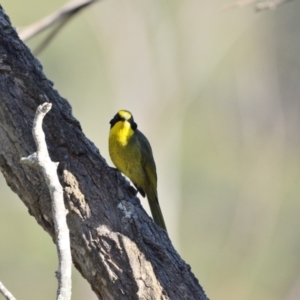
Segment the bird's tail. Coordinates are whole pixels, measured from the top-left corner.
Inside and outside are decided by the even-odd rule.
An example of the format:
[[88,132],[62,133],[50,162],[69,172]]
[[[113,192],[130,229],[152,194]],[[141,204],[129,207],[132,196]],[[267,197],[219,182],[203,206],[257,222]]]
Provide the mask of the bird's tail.
[[157,195],[157,193],[148,193],[147,196],[153,219],[154,219],[155,223],[165,230],[167,231],[167,230],[163,216],[159,203]]

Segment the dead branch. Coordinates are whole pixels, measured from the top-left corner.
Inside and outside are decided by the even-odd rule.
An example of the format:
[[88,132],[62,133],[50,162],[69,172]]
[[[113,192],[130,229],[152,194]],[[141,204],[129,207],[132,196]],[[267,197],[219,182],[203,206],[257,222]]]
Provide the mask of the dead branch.
[[37,48],[33,51],[36,56],[43,51],[56,35],[71,19],[73,17],[78,13],[92,4],[97,2],[99,0],[72,0],[53,13],[38,21],[26,27],[19,30],[19,35],[21,39],[25,42],[47,29],[53,26],[53,28],[50,32]]
[[0,292],[4,297],[7,300],[16,300],[16,299],[10,292],[2,283],[0,280]]
[[63,190],[57,175],[57,168],[58,164],[51,161],[48,151],[44,131],[43,133],[42,123],[45,116],[51,108],[52,104],[46,102],[38,107],[34,118],[32,131],[35,142],[37,148],[36,152],[25,158],[21,158],[21,162],[34,167],[39,167],[43,174],[48,187],[51,198],[53,219],[55,227],[55,236],[57,243],[57,249],[59,261],[59,269],[57,273],[57,277],[59,282],[57,294],[57,300],[67,300],[71,299],[71,273],[72,261],[70,245],[69,231],[66,220],[66,210],[64,205]]

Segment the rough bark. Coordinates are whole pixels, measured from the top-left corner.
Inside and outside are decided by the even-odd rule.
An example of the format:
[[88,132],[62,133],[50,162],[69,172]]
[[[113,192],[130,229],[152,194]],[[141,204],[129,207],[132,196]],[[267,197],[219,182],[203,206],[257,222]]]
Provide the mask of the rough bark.
[[93,143],[84,136],[79,123],[72,115],[72,111],[68,102],[60,96],[51,83],[42,72],[42,66],[31,54],[29,50],[19,39],[8,18],[0,6],[0,168],[12,190],[16,193],[27,207],[29,212],[50,235],[55,243],[54,230],[49,192],[42,174],[37,170],[20,163],[20,159],[36,151],[31,131],[35,112],[39,104],[47,101],[53,104],[52,109],[44,120],[43,126],[51,159],[60,162],[58,173],[64,192],[65,205],[69,211],[67,220],[70,231],[72,256],[74,265],[89,282],[99,299],[194,299],[207,300],[206,295],[188,266],[180,257],[172,245],[166,232],[155,225],[143,209],[127,181],[116,170],[109,167]]

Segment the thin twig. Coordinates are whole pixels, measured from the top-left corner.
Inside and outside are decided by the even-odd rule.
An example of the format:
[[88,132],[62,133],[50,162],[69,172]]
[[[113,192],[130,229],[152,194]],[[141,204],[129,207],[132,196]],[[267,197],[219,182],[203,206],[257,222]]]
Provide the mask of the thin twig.
[[230,4],[225,5],[221,10],[223,11],[227,11],[235,8],[239,8],[255,4],[255,7],[256,11],[260,11],[268,9],[275,9],[280,5],[290,1],[292,0],[241,0]]
[[258,0],[242,0],[240,1],[239,1],[225,5],[221,10],[221,11],[225,11],[230,10],[236,8],[240,8],[242,7],[251,5],[257,1]]
[[4,296],[6,300],[16,300],[16,299],[10,292],[2,283],[0,280],[0,293]]
[[69,231],[66,220],[66,210],[64,205],[63,190],[57,175],[57,169],[58,163],[52,162],[49,155],[45,139],[45,135],[42,128],[42,123],[45,116],[51,108],[52,104],[46,102],[38,107],[34,120],[32,132],[37,147],[37,151],[26,158],[21,158],[21,162],[34,166],[39,166],[41,169],[49,189],[52,201],[52,210],[55,228],[57,249],[59,258],[59,269],[57,273],[59,284],[57,295],[57,300],[67,300],[71,299],[71,270],[72,262],[70,246]]
[[19,36],[23,41],[27,41],[35,36],[53,25],[58,23],[64,21],[78,12],[82,9],[88,6],[93,3],[97,2],[99,0],[72,0],[60,8],[60,9],[46,17],[18,31]]
[[292,0],[270,0],[268,1],[259,1],[256,5],[256,10],[259,11],[265,10],[268,9],[273,10],[277,8],[278,6],[290,1]]
[[36,56],[38,56],[48,45],[58,33],[64,26],[69,21],[70,21],[74,15],[75,14],[71,15],[57,24],[54,29],[51,30],[51,31],[46,37],[40,44],[37,48],[33,50],[33,54]]

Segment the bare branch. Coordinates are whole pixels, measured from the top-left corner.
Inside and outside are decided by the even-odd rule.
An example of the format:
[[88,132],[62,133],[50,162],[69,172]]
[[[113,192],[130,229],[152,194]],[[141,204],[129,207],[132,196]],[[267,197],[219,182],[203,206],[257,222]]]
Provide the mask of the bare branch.
[[70,15],[70,16],[66,18],[57,24],[53,29],[41,43],[34,51],[33,49],[33,54],[36,56],[38,56],[49,44],[62,28],[68,23],[74,15]]
[[[57,29],[61,29],[70,19],[73,16],[84,8],[98,1],[99,0],[72,0],[50,15],[35,23],[30,25],[27,27],[19,31],[19,36],[23,41],[27,41],[48,28],[58,23],[58,28],[54,29],[52,33],[50,33],[50,39],[47,43],[49,42],[58,31]],[[47,42],[48,38],[47,36],[46,40]]]
[[222,7],[221,11],[226,11],[237,8],[241,8],[242,7],[251,5],[257,1],[258,0],[242,0],[240,1],[239,1],[225,5],[226,6]]
[[2,283],[0,280],[0,293],[4,296],[6,300],[16,300],[16,299]]
[[227,11],[232,9],[239,8],[255,4],[255,7],[256,11],[260,11],[268,9],[275,9],[280,5],[290,1],[292,0],[242,0],[229,4],[225,5],[222,9],[222,11]]
[[264,10],[269,9],[273,10],[277,8],[278,6],[290,1],[292,0],[267,0],[265,1],[259,1],[256,5],[256,9],[257,11],[261,11]]
[[48,151],[45,139],[45,135],[42,128],[42,123],[45,116],[51,108],[52,104],[46,102],[38,107],[34,120],[32,132],[37,148],[37,152],[26,158],[21,158],[21,161],[33,166],[39,166],[41,169],[49,189],[52,202],[52,209],[55,228],[57,249],[59,258],[59,269],[57,273],[59,284],[57,295],[57,300],[67,300],[71,299],[71,272],[72,260],[70,246],[69,231],[66,220],[66,210],[64,205],[63,190],[57,175],[57,168],[58,164],[51,161]]

